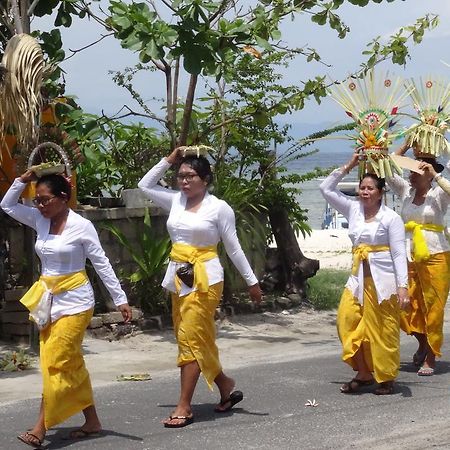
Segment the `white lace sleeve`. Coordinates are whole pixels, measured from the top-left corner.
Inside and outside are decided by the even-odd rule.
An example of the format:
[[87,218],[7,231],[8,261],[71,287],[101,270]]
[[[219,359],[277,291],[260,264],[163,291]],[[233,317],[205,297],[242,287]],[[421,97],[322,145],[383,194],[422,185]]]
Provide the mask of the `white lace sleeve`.
[[337,187],[338,183],[342,180],[345,174],[341,169],[336,169],[321,183],[319,187],[322,194],[329,204],[348,219],[351,207],[354,202],[353,198],[339,191]]
[[156,204],[167,211],[170,211],[173,200],[178,192],[173,190],[168,189],[158,185],[158,182],[172,165],[164,158],[160,162],[150,169],[148,173],[142,178],[138,184],[138,186],[146,196],[152,200]]
[[0,207],[9,215],[18,221],[36,230],[36,221],[37,215],[41,213],[35,208],[18,203],[19,198],[26,186],[26,184],[21,182],[19,178],[16,178],[11,186],[4,196],[0,204]]
[[389,226],[389,241],[391,256],[394,264],[397,286],[408,286],[408,273],[406,252],[404,223],[399,216],[395,216]]
[[218,229],[227,254],[236,268],[244,279],[247,285],[251,286],[257,283],[258,281],[242,249],[237,235],[235,223],[235,215],[233,210],[226,202],[222,201],[221,202],[218,215]]

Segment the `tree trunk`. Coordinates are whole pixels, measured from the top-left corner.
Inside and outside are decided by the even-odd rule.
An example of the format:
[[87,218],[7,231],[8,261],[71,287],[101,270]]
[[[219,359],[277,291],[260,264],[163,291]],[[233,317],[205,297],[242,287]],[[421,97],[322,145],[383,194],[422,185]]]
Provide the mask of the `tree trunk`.
[[[313,277],[317,272],[319,268],[319,261],[305,257],[300,248],[294,231],[289,220],[288,212],[285,207],[281,207],[277,205],[269,205],[268,210],[269,220],[274,238],[277,245],[276,261],[271,261],[266,264],[266,271],[277,271],[276,275],[274,274],[266,273],[267,278],[272,280],[265,286],[280,289],[289,294],[299,294],[302,299],[306,299],[307,291],[307,279]],[[273,166],[260,165],[260,172],[265,179],[265,183],[269,182],[277,176]],[[274,162],[276,158],[276,150],[269,150],[269,161]],[[271,263],[272,267],[268,268]]]
[[307,279],[315,275],[319,268],[319,261],[305,257],[300,248],[294,231],[289,221],[287,209],[275,206],[269,209],[269,219],[272,230],[277,246],[278,256],[283,273],[280,281],[284,286],[284,290],[289,294],[295,293],[300,295],[304,300],[306,297]]

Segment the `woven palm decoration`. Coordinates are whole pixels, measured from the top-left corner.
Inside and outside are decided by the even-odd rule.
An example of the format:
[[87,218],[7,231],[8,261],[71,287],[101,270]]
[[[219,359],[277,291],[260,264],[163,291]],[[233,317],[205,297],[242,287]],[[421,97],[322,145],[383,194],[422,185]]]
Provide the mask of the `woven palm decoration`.
[[41,104],[41,87],[45,64],[43,54],[39,44],[32,36],[25,34],[19,34],[13,36],[8,42],[0,66],[2,76],[0,80],[0,137],[2,142],[7,133],[15,135],[19,144],[27,148],[29,144],[37,143],[38,131],[37,123],[39,119]]
[[347,138],[355,142],[354,149],[360,154],[359,173],[359,179],[367,172],[371,172],[382,178],[392,176],[393,172],[402,173],[401,168],[389,157],[388,150],[393,140],[402,135],[404,131],[398,126],[399,117],[398,112],[407,96],[409,91],[403,89],[403,80],[399,77],[389,76],[389,73],[376,77],[374,71],[370,70],[364,78],[351,79],[345,83],[334,85],[331,89],[331,96],[346,112],[356,123],[356,134],[346,135]]
[[424,79],[420,78],[416,81],[412,79],[405,82],[405,87],[410,93],[420,124],[412,127],[408,130],[408,142],[413,148],[415,157],[430,157],[435,158],[446,154],[450,154],[450,144],[445,135],[450,123],[450,82],[447,80],[430,76]]

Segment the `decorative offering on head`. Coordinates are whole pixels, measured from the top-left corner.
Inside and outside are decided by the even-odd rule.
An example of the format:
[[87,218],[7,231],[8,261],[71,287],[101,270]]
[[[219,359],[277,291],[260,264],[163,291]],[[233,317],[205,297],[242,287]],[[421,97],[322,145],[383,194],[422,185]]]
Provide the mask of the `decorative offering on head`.
[[412,79],[407,81],[405,85],[414,104],[414,107],[417,112],[416,118],[420,123],[409,128],[406,133],[408,136],[408,143],[413,149],[416,158],[422,157],[435,159],[440,156],[450,154],[450,144],[445,135],[449,125],[450,117],[450,83],[446,79],[429,76],[425,79],[421,78],[417,81]]
[[370,70],[364,78],[352,79],[346,83],[334,85],[331,91],[332,98],[343,107],[347,115],[355,121],[357,133],[345,136],[355,142],[354,149],[360,154],[359,176],[360,180],[366,172],[371,172],[382,178],[386,176],[392,176],[393,172],[402,173],[401,168],[389,157],[388,150],[393,140],[403,133],[398,124],[398,111],[409,92],[403,89],[402,80],[398,77],[389,76],[389,73],[376,77],[374,71]]

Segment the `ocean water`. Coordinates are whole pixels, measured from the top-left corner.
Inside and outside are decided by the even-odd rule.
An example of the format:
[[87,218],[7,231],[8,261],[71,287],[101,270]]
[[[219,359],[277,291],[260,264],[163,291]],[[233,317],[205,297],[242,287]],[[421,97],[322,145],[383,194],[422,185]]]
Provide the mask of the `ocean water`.
[[[327,148],[312,155],[306,156],[292,162],[287,165],[288,170],[301,174],[307,173],[317,167],[324,168],[339,167],[346,163],[351,158],[352,150],[349,146],[346,150],[338,149],[334,150]],[[318,187],[323,178],[308,181],[300,184],[301,194],[298,195],[298,201],[301,207],[308,210],[308,223],[312,229],[321,229],[322,220],[325,208],[325,201],[321,195]],[[398,212],[400,211],[400,204],[397,198],[393,194],[388,191],[386,195],[386,204]],[[355,168],[343,181],[357,181],[357,171]],[[450,209],[446,214],[447,225],[450,226]],[[403,176],[407,177],[409,172],[405,171]],[[444,171],[444,176],[448,177],[448,172]]]

